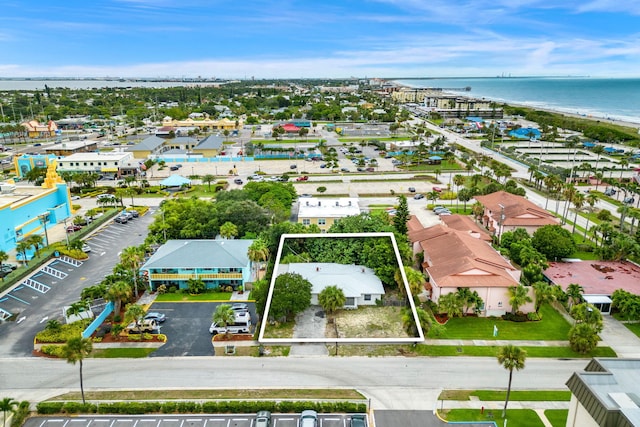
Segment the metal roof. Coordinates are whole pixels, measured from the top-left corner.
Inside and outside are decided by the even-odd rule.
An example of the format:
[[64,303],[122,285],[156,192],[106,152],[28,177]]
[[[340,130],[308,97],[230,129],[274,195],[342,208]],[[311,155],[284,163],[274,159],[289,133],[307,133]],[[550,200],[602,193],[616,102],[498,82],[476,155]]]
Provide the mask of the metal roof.
[[249,264],[248,249],[254,240],[202,240],[170,240],[160,247],[152,257],[142,266],[141,270],[172,268],[244,268]]

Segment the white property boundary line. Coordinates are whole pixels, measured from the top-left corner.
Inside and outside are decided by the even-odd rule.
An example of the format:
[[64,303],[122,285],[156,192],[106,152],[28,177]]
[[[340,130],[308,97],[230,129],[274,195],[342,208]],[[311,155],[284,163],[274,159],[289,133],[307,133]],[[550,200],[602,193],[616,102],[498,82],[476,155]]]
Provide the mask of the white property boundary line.
[[265,314],[261,326],[258,341],[262,343],[275,344],[318,343],[355,343],[359,344],[366,343],[388,344],[395,343],[415,343],[424,341],[424,335],[417,314],[413,298],[408,298],[418,333],[418,337],[376,338],[282,338],[265,338],[264,336],[275,284],[276,280],[285,239],[330,238],[351,238],[384,237],[390,238],[393,246],[397,264],[400,270],[405,290],[405,295],[411,295],[406,275],[403,266],[395,237],[393,233],[389,232],[370,232],[368,233],[334,233],[312,234],[285,234],[281,235],[280,241],[270,285],[265,310]]

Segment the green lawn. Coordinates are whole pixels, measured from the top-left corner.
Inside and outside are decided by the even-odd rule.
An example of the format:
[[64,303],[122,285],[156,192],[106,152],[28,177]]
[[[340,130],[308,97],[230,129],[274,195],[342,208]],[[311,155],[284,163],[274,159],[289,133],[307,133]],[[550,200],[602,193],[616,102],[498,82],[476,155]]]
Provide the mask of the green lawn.
[[[444,333],[437,337],[429,334],[429,338],[452,339],[517,340],[567,340],[570,327],[569,323],[550,305],[546,304],[541,307],[542,321],[517,322],[507,321],[493,317],[486,318],[478,317],[457,317],[449,319],[445,327]],[[498,329],[498,337],[493,336],[494,324]]]
[[565,427],[568,415],[568,410],[562,409],[547,409],[544,413],[547,418],[551,424],[555,427]]
[[640,337],[640,323],[623,323],[623,325],[637,336]]
[[[571,397],[571,392],[562,390],[512,390],[510,396],[510,401],[569,401]],[[456,400],[463,401],[470,400],[471,395],[477,397],[482,401],[504,401],[506,395],[506,391],[488,390],[444,390],[437,399],[442,400]]]
[[158,302],[196,302],[219,301],[226,301],[230,300],[231,293],[227,292],[210,292],[208,293],[192,295],[187,293],[167,293],[158,295],[155,301]]
[[[500,346],[460,346],[428,345],[418,344],[415,349],[415,353],[421,356],[464,356],[487,357],[496,357]],[[575,352],[568,346],[555,346],[551,347],[541,346],[522,346],[521,348],[527,351],[527,357],[553,358],[581,358],[604,357],[616,357],[616,353],[609,347],[598,347],[588,354],[582,354]]]
[[153,352],[157,350],[156,348],[108,348],[104,349],[97,349],[92,352],[91,357],[98,358],[142,358],[146,357]]
[[[446,419],[451,422],[466,422],[481,421],[488,422],[493,421],[499,426],[504,426],[504,420],[501,416],[501,410],[485,410],[484,413],[476,409],[454,409],[445,411],[440,415],[445,415]],[[544,427],[543,422],[533,410],[525,409],[518,409],[516,410],[507,410],[507,422],[509,426],[526,427]]]

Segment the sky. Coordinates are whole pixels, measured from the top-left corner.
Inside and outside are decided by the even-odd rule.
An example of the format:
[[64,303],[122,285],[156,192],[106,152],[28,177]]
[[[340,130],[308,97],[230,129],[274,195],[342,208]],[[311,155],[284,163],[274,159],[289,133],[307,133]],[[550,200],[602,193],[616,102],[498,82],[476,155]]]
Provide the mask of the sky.
[[640,0],[318,0],[314,1],[284,0],[276,1],[254,0],[234,1],[204,0],[0,0],[0,77],[193,77],[234,79],[257,78],[437,77],[556,76],[640,77]]

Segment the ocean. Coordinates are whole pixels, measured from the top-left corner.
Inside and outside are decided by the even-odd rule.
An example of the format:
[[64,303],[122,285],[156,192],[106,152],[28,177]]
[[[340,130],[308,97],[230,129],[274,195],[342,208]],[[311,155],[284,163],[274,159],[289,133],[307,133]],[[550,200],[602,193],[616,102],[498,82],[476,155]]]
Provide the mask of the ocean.
[[[517,104],[579,115],[592,118],[603,118],[640,124],[640,78],[538,77],[497,77],[495,78],[430,78],[396,80],[397,84],[418,88],[425,88],[429,87],[446,89],[450,92],[473,98],[483,98],[508,103]],[[456,90],[470,86],[472,91]]]

